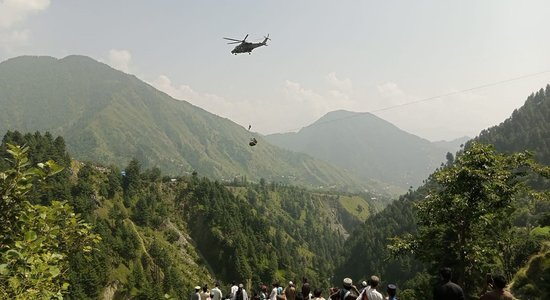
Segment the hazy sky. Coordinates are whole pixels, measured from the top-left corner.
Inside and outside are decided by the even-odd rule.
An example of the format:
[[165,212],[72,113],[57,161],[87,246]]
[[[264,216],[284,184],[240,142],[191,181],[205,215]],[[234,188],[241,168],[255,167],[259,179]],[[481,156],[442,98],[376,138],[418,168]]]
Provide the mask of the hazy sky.
[[[0,60],[22,55],[47,55],[59,58],[73,54],[87,55],[140,78],[178,99],[186,100],[209,111],[265,134],[296,130],[308,125],[326,113],[338,109],[366,112],[550,70],[550,1],[461,0],[403,1],[257,1],[148,1],[0,0]],[[498,124],[524,103],[527,96],[550,83],[550,71],[539,75],[420,103],[377,112],[378,116],[409,132],[431,140],[452,139],[465,135],[474,136],[482,129]],[[252,54],[231,55],[232,47],[221,37],[242,38],[247,34],[249,42],[261,41],[264,35],[270,34],[269,46],[256,49]]]

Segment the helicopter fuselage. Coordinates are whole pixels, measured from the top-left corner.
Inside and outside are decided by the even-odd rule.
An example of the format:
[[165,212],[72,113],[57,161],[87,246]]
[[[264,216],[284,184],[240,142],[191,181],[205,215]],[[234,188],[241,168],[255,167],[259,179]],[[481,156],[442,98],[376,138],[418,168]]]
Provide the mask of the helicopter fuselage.
[[235,47],[231,52],[232,54],[245,53],[251,53],[252,50],[258,47],[264,46],[267,45],[263,42],[257,43],[243,42]]

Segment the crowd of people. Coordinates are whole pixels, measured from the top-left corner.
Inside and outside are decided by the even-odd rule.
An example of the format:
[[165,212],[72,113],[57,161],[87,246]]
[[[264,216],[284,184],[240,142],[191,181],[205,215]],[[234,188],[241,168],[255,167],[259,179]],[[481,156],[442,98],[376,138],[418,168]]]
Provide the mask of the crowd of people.
[[[307,279],[303,277],[301,287],[299,291],[294,282],[290,281],[284,288],[279,282],[274,282],[269,289],[266,284],[260,284],[258,291],[253,291],[250,297],[243,284],[237,284],[233,281],[228,291],[225,295],[220,289],[218,282],[213,289],[209,290],[207,285],[202,286],[196,286],[194,292],[191,297],[191,300],[385,300],[397,300],[397,286],[394,284],[388,284],[383,292],[379,291],[380,278],[373,274],[369,280],[360,282],[359,286],[354,285],[351,278],[344,278],[341,287],[330,287],[326,294],[318,288],[312,290]],[[441,268],[440,275],[441,282],[434,287],[433,292],[433,300],[464,300],[465,296],[461,287],[457,284],[451,281],[453,271],[449,268]],[[511,300],[515,299],[511,293],[505,289],[507,282],[504,276],[491,276],[484,293],[480,296],[479,300]]]
[[[253,291],[250,296],[242,283],[238,285],[233,281],[225,296],[220,289],[219,283],[216,283],[214,288],[209,291],[207,283],[203,286],[196,286],[194,291],[191,296],[191,300],[381,300],[385,299],[390,300],[397,300],[396,294],[397,288],[395,284],[391,284],[387,285],[386,290],[382,292],[378,291],[380,281],[378,277],[373,275],[368,281],[362,281],[359,287],[353,284],[352,279],[346,277],[343,281],[342,287],[332,287],[325,294],[322,289],[317,288],[312,290],[307,278],[303,278],[301,288],[297,288],[294,282],[290,281],[285,287],[278,282],[274,282],[269,289],[264,283],[259,286],[258,291]],[[386,296],[385,298],[383,292]]]

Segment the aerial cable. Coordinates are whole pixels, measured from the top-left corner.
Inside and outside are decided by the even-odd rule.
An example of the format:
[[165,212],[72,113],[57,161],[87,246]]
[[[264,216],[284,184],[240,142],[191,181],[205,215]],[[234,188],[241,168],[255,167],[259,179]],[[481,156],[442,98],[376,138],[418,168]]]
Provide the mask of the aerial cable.
[[[357,114],[334,119],[321,122],[316,122],[315,125],[320,125],[337,121],[339,121],[356,117],[366,114],[384,111],[420,103],[432,101],[437,99],[459,94],[471,91],[485,88],[499,85],[510,82],[537,76],[548,73],[550,73],[550,70],[546,70],[544,71],[538,72],[499,81],[478,86],[444,94],[439,95],[421,99],[399,104],[389,106],[364,112],[358,112]],[[292,132],[300,130],[305,127],[301,127],[299,128],[291,129],[286,132]]]

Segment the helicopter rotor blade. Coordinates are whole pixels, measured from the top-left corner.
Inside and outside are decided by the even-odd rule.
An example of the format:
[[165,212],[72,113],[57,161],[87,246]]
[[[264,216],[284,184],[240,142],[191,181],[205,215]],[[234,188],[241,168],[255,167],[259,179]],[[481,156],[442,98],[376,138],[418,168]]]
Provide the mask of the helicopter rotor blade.
[[234,44],[243,43],[240,41],[236,41],[234,42],[230,42],[226,44]]
[[246,41],[246,37],[247,38],[249,34],[248,33],[242,41],[244,41],[242,42]]
[[223,39],[229,40],[237,42],[243,42],[240,40],[229,38],[224,37]]

